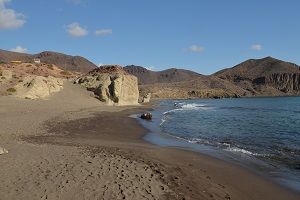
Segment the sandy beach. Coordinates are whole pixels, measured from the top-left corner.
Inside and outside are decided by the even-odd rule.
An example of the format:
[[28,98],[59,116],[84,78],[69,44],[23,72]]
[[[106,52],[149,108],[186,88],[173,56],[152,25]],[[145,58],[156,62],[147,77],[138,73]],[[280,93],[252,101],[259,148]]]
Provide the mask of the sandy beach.
[[86,90],[69,82],[65,82],[63,90],[57,93],[53,93],[47,100],[32,100],[18,99],[11,96],[0,97],[0,147],[4,148],[9,152],[0,155],[0,199],[73,199],[205,199],[235,199],[240,200],[267,199],[300,199],[300,194],[295,193],[240,167],[200,154],[168,147],[155,146],[142,140],[147,131],[130,115],[147,111],[152,105],[129,107],[108,107],[90,96]]

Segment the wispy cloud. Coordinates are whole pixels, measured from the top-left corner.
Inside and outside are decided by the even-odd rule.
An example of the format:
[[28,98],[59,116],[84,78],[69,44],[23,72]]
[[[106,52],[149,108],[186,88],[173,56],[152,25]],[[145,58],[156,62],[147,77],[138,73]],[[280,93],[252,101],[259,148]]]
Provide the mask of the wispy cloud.
[[66,26],[66,29],[69,34],[74,37],[80,37],[88,35],[88,31],[84,28],[80,26],[77,22],[75,22],[71,24]]
[[5,5],[7,3],[11,2],[11,0],[0,0],[0,29],[17,29],[23,26],[26,22],[26,20],[24,20],[24,15],[20,13],[17,13],[15,10],[6,8]]
[[112,34],[112,30],[108,29],[103,29],[101,30],[97,30],[95,31],[95,35],[99,36],[104,35]]
[[27,53],[28,52],[27,48],[24,48],[20,46],[16,46],[16,47],[10,50],[11,51],[21,53]]
[[67,0],[70,2],[76,5],[78,5],[84,1],[82,0]]
[[250,49],[250,50],[254,50],[258,51],[262,50],[262,45],[258,44],[255,44],[251,46]]
[[56,8],[57,13],[58,12],[62,12],[63,10],[63,8]]
[[146,67],[147,70],[154,71],[155,67],[153,66],[149,67]]
[[194,52],[200,52],[204,51],[204,48],[196,45],[193,45],[187,48],[182,49],[185,51]]

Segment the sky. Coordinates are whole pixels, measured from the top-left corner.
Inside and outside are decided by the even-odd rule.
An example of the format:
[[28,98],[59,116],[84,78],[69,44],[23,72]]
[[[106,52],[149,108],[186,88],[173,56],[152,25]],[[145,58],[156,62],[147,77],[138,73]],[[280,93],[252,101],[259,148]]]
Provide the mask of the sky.
[[208,75],[225,68],[229,68],[249,59],[259,59],[269,56],[300,65],[300,0],[146,0],[0,0],[0,49],[31,54],[35,54],[45,51],[53,51],[75,56],[82,56],[97,65],[118,64],[122,66],[131,65],[138,65],[154,71],[160,71],[171,68],[178,68],[190,70],[203,74]]

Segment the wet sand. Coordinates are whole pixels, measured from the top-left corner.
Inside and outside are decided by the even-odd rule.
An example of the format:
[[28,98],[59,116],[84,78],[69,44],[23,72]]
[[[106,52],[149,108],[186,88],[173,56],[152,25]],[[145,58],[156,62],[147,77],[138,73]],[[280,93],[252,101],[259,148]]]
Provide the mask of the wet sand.
[[108,107],[91,98],[83,89],[67,83],[61,92],[53,95],[48,100],[34,101],[16,99],[12,97],[0,97],[0,147],[7,149],[8,153],[0,155],[0,199],[240,199],[299,199],[300,195],[292,192],[258,176],[244,169],[204,155],[174,148],[156,146],[143,141],[142,137],[148,132],[134,119],[127,116],[132,114],[144,112],[152,106],[124,107]]

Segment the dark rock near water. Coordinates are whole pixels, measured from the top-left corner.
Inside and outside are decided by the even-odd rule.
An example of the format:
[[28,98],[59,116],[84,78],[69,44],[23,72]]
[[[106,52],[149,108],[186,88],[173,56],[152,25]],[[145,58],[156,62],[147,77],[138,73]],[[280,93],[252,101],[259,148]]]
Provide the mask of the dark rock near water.
[[150,113],[145,113],[141,115],[140,118],[147,120],[151,120],[152,118],[152,114]]

